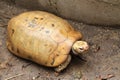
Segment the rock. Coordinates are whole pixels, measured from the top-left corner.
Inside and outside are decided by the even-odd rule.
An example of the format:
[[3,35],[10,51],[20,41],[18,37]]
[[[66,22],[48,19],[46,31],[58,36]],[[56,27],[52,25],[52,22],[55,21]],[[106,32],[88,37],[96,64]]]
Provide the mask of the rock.
[[71,19],[86,23],[90,24],[107,25],[120,25],[120,14],[119,16],[120,10],[120,0],[15,0],[15,3],[19,6],[26,7],[24,8],[29,8],[31,10],[44,10],[52,12],[56,14],[65,18]]

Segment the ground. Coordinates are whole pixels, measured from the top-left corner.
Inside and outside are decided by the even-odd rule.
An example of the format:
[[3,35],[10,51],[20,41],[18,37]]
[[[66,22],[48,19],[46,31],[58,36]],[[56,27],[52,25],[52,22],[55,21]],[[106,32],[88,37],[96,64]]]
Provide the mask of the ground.
[[120,63],[120,44],[120,28],[116,26],[112,27],[106,26],[96,26],[84,24],[82,23],[69,20],[68,19],[69,22],[74,28],[82,33],[84,37],[83,36],[83,40],[85,40],[89,43],[90,47],[90,49],[87,54],[84,55],[84,57],[86,61],[82,61],[74,56],[73,55],[72,60],[69,66],[62,72],[61,72],[58,77],[57,75],[52,68],[48,68],[37,64],[33,62],[20,58],[10,53],[6,47],[6,40],[7,36],[6,33],[7,23],[9,20],[9,19],[18,14],[25,11],[29,11],[27,9],[19,8],[15,6],[11,5],[14,3],[7,3],[3,1],[0,1],[0,80],[44,80],[120,80],[120,67],[119,69]]

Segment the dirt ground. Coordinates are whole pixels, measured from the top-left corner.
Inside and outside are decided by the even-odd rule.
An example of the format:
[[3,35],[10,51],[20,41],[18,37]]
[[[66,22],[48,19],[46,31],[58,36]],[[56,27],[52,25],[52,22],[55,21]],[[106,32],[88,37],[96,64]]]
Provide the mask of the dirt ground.
[[52,68],[48,68],[37,64],[30,61],[25,60],[15,56],[8,51],[6,47],[6,33],[7,23],[11,17],[12,17],[22,12],[27,11],[29,10],[21,8],[20,8],[12,4],[15,4],[13,3],[8,3],[4,1],[0,1],[0,80],[120,80],[120,44],[120,28],[116,27],[116,29],[114,26],[114,28],[106,26],[98,26],[88,25],[81,23],[76,22],[74,21],[68,20],[71,25],[76,29],[80,31],[84,36],[83,40],[87,40],[85,41],[89,42],[90,48],[89,52],[83,57],[87,60],[86,62],[82,61],[77,58],[73,56],[72,60],[70,64],[67,68],[67,69],[62,72],[59,76],[57,76]]

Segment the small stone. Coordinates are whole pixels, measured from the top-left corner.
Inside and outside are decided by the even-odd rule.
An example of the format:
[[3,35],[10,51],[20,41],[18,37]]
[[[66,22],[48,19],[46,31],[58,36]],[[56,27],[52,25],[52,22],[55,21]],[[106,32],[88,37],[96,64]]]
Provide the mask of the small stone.
[[32,77],[32,80],[35,80],[36,78],[37,77]]
[[2,40],[0,40],[0,47],[2,44]]
[[5,62],[0,63],[0,69],[6,69],[8,65],[8,62],[5,61]]
[[79,71],[73,74],[74,76],[74,78],[75,80],[80,79],[82,78],[82,74],[81,71]]

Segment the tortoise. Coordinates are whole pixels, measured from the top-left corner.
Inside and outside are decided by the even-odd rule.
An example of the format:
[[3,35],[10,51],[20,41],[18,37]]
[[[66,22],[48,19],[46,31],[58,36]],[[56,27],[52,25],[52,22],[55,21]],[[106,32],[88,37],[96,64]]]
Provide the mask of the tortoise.
[[70,51],[72,50],[75,55],[77,55],[81,54],[85,52],[89,49],[89,46],[87,42],[85,41],[81,41],[82,35],[79,31],[77,31],[74,29],[72,27],[67,21],[53,14],[47,12],[41,11],[29,11],[20,14],[14,17],[8,22],[7,33],[7,46],[8,50],[17,56],[30,60],[44,66],[49,67],[54,67],[54,68],[56,72],[60,72],[67,67],[71,60],[71,56]]

